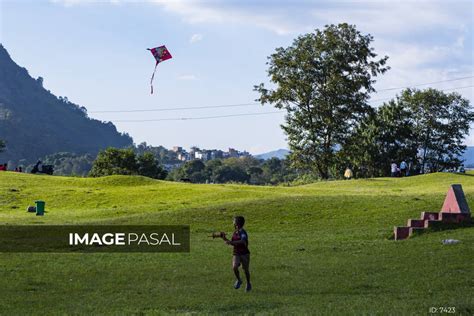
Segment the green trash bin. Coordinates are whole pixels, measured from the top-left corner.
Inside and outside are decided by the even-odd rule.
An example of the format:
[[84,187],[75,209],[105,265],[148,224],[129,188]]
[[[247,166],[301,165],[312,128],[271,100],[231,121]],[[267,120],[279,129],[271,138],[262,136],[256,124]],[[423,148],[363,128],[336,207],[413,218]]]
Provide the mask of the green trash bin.
[[36,208],[36,215],[38,216],[42,216],[44,215],[45,207],[45,202],[40,200],[36,201],[35,200]]

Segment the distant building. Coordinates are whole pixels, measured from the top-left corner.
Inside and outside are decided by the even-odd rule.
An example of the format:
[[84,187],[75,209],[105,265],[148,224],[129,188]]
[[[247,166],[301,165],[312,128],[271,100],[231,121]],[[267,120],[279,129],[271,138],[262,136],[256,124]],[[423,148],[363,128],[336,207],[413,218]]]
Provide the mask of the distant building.
[[237,158],[242,157],[251,156],[249,152],[245,151],[241,152],[233,148],[229,148],[227,152],[221,150],[215,149],[205,150],[207,149],[201,149],[196,146],[190,148],[189,153],[180,146],[173,146],[172,149],[173,152],[176,153],[176,157],[178,161],[184,162],[197,159],[204,161],[216,159],[231,158]]
[[194,154],[194,158],[196,159],[203,160],[204,153],[200,151],[196,151]]
[[213,159],[222,159],[224,156],[224,152],[222,150],[218,150],[215,149],[211,150],[210,151],[210,157],[211,161]]
[[239,152],[239,156],[242,157],[250,157],[251,155],[249,152],[245,151],[241,152]]
[[186,152],[179,152],[177,155],[177,159],[180,161],[185,161],[189,160],[188,155]]
[[228,151],[228,157],[235,157],[233,158],[239,157],[238,152],[238,151],[233,148],[229,148]]

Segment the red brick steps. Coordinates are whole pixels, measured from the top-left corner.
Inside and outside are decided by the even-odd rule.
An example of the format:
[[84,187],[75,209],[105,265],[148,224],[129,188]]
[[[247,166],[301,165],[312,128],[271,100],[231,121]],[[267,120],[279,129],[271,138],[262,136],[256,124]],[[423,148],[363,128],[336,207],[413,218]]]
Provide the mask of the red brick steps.
[[446,197],[442,208],[440,212],[422,212],[420,219],[409,219],[406,226],[394,227],[394,240],[401,240],[406,239],[415,234],[419,234],[424,232],[430,228],[441,228],[471,222],[471,214],[463,191],[461,185],[456,184],[451,186]]
[[409,219],[407,225],[409,227],[413,227],[424,228],[425,224],[425,221],[422,219]]
[[442,221],[440,220],[426,220],[425,222],[425,226],[423,227],[428,228],[434,228],[439,227],[442,223]]
[[421,215],[421,219],[424,220],[438,220],[439,218],[439,213],[437,212],[422,212]]
[[423,214],[420,219],[409,219],[407,225],[408,226],[404,226],[394,227],[394,236],[395,240],[405,239],[413,235],[414,232],[421,233],[424,229],[431,228],[441,228],[446,226],[450,224],[458,224],[470,222],[471,218],[470,214],[462,214],[448,213],[440,212],[438,217],[441,218],[435,220],[427,219],[423,219]]

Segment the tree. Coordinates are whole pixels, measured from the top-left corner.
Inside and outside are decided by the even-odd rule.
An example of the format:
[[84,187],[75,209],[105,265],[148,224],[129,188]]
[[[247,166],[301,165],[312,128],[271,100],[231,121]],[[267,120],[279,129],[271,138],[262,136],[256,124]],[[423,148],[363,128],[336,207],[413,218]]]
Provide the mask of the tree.
[[335,163],[335,151],[347,138],[360,121],[366,116],[370,108],[367,102],[370,92],[374,91],[372,84],[376,81],[372,78],[390,68],[385,66],[388,57],[386,56],[378,60],[372,60],[377,56],[369,44],[374,40],[371,35],[362,35],[354,26],[346,24],[328,25],[322,30],[300,36],[287,48],[277,48],[275,53],[268,58],[268,73],[271,82],[277,86],[274,90],[267,89],[263,83],[253,88],[260,94],[259,101],[263,104],[271,104],[277,108],[286,110],[285,124],[281,125],[288,138],[291,153],[289,157],[293,167],[316,173],[324,179],[328,179],[330,167]]
[[206,162],[205,167],[206,180],[211,181],[212,181],[212,176],[214,172],[218,167],[222,166],[223,163],[221,159],[213,159]]
[[181,181],[185,179],[190,181],[194,183],[204,183],[208,179],[207,174],[205,168],[205,164],[200,160],[193,160],[185,163],[179,168],[173,170],[170,174],[169,178],[176,181]]
[[284,159],[283,160],[273,157],[263,162],[262,167],[263,172],[263,176],[265,179],[265,183],[274,184],[285,182],[289,182],[295,180],[297,176],[296,172],[290,168],[288,160]]
[[4,141],[2,140],[0,140],[0,152],[2,152],[5,148],[6,146]]
[[216,168],[213,173],[212,180],[217,183],[236,182],[242,183],[246,183],[250,180],[250,176],[240,166],[223,165]]
[[93,177],[97,177],[111,175],[140,175],[157,179],[164,179],[167,174],[165,170],[163,170],[151,152],[145,152],[141,155],[137,156],[132,148],[126,149],[109,148],[104,151],[100,152],[93,164],[92,169],[89,175]]
[[397,102],[403,106],[410,109],[412,117],[417,146],[420,157],[421,172],[424,173],[427,165],[433,171],[439,171],[459,166],[461,162],[459,158],[467,147],[462,143],[469,132],[470,125],[474,120],[474,114],[473,109],[468,100],[463,98],[460,94],[454,92],[447,94],[441,91],[431,88],[422,91],[414,89],[408,89],[403,91]]
[[341,158],[340,175],[346,167],[351,167],[357,176],[369,177],[378,176],[385,176],[390,174],[390,165],[393,160],[399,162],[404,160],[413,164],[416,162],[417,150],[413,128],[412,115],[411,111],[393,100],[383,105],[364,119],[355,131],[344,145],[342,150],[338,154]]
[[138,169],[138,174],[148,177],[156,179],[163,179],[167,177],[167,173],[164,169],[160,167],[153,153],[149,152],[145,152],[137,157]]
[[78,154],[67,152],[60,152],[54,154],[45,156],[41,161],[46,165],[53,165],[55,175],[67,175],[86,176],[90,171],[92,167],[95,157],[89,154],[78,155]]
[[105,150],[100,152],[97,157],[93,164],[91,171],[89,175],[93,177],[96,177],[112,175],[134,175],[138,174],[138,170],[139,166],[136,160],[136,156],[132,149],[126,149],[108,148]]
[[463,142],[469,131],[470,124],[474,119],[474,114],[468,100],[464,99],[457,93],[446,94],[440,90],[428,89],[423,91],[408,89],[403,91],[400,96],[383,105],[363,121],[344,145],[338,155],[342,162],[341,169],[348,165],[352,167],[358,176],[364,175],[373,176],[389,175],[391,161],[399,163],[404,160],[411,165],[411,174],[420,171],[424,174],[426,165],[433,171],[441,171],[452,168],[457,168],[461,163],[460,157],[465,149]]

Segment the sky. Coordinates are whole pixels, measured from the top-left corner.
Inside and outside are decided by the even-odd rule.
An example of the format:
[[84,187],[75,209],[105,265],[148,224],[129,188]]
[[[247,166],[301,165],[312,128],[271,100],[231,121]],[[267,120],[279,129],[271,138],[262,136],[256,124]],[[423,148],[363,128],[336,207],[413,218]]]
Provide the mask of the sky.
[[[57,96],[65,96],[71,101],[87,108],[90,117],[115,123],[119,131],[129,133],[136,143],[146,142],[151,145],[175,146],[226,149],[230,147],[256,154],[287,147],[287,142],[280,126],[284,121],[284,115],[269,105],[263,106],[255,102],[259,95],[252,90],[254,85],[269,82],[266,72],[267,57],[278,47],[288,47],[297,36],[331,24],[346,22],[354,25],[364,34],[370,33],[374,38],[372,45],[379,56],[388,55],[391,70],[377,78],[376,89],[380,91],[372,95],[371,105],[376,106],[393,97],[402,90],[393,88],[416,86],[421,89],[429,87],[458,92],[473,103],[474,99],[474,53],[473,44],[474,0],[428,1],[384,1],[246,1],[165,1],[153,0],[131,1],[122,0],[96,1],[72,0],[0,0],[0,40],[17,64],[27,69],[32,77],[43,77],[45,87]],[[149,82],[154,66],[153,56],[145,49],[165,44],[174,58],[159,64],[155,77],[154,94],[150,94]],[[465,142],[474,146],[474,129]],[[181,108],[236,105],[237,106],[198,109]],[[132,112],[110,112],[106,111],[136,111]]]

